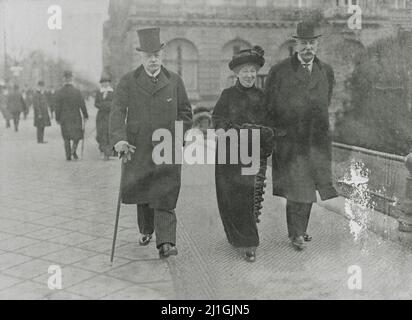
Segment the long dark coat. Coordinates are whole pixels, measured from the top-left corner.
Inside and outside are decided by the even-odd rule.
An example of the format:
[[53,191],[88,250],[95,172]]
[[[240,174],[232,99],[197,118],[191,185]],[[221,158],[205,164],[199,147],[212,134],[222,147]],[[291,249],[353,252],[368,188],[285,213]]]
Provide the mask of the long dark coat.
[[266,105],[271,115],[267,118],[271,125],[276,128],[277,139],[273,155],[273,194],[284,197],[292,201],[307,203],[316,202],[316,189],[323,200],[329,199],[338,196],[332,184],[331,161],[331,139],[329,129],[329,122],[328,107],[330,103],[334,84],[334,73],[332,67],[315,57],[311,74],[304,71],[296,54],[271,68],[265,87]]
[[8,95],[7,102],[7,110],[13,115],[17,115],[23,112],[27,109],[26,104],[21,93],[18,91],[13,91]]
[[79,140],[83,138],[82,118],[81,113],[86,120],[88,115],[85,103],[80,91],[70,84],[65,84],[61,89],[56,92],[55,99],[55,120],[60,123],[63,139],[68,139]]
[[110,117],[110,134],[112,146],[121,140],[126,141],[137,147],[131,161],[125,163],[122,190],[122,203],[148,203],[151,207],[161,209],[175,209],[181,183],[181,164],[154,164],[152,157],[153,148],[159,142],[152,142],[152,133],[158,129],[167,129],[172,133],[174,140],[175,121],[183,121],[185,131],[191,127],[192,119],[191,106],[182,80],[178,75],[163,68],[159,74],[157,83],[152,82],[142,66],[123,76],[115,90],[114,99]]
[[101,152],[105,152],[108,155],[110,155],[110,151],[112,147],[110,143],[109,134],[109,120],[110,114],[113,98],[113,92],[108,91],[105,97],[104,97],[102,92],[97,91],[95,97],[95,107],[99,110],[96,117],[96,139],[99,144],[99,148]]
[[32,99],[34,114],[34,126],[37,127],[46,127],[51,125],[50,118],[48,110],[49,107],[46,94],[39,91],[36,91],[33,96],[33,101]]
[[[259,239],[257,226],[253,208],[254,208],[255,198],[254,194],[255,186],[255,175],[242,175],[242,168],[248,167],[248,165],[242,164],[239,159],[239,164],[229,164],[230,147],[227,139],[226,150],[226,164],[220,164],[218,160],[218,155],[220,151],[219,141],[217,146],[215,174],[216,184],[216,192],[219,211],[228,240],[234,247],[253,247],[259,245]],[[225,129],[223,130],[235,129],[238,133],[239,138],[239,129],[245,129],[244,124],[253,124],[262,125],[265,123],[266,111],[264,104],[264,96],[263,91],[255,87],[249,88],[245,88],[238,81],[235,86],[225,89],[222,93],[213,111],[213,121],[215,129]],[[249,135],[248,140],[248,151],[251,155],[251,137],[250,130],[248,130]],[[261,134],[261,144],[267,143]],[[239,139],[238,143],[239,147],[245,142]],[[273,147],[270,142],[269,151]]]

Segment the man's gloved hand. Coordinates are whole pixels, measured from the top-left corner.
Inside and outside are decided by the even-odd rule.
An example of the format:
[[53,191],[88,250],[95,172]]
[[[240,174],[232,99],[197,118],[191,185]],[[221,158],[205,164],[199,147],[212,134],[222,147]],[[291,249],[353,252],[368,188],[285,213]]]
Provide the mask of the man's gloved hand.
[[126,163],[126,162],[131,160],[132,156],[136,149],[136,147],[132,145],[125,141],[120,141],[116,143],[114,147],[115,151],[118,153],[120,158],[123,158],[123,162]]

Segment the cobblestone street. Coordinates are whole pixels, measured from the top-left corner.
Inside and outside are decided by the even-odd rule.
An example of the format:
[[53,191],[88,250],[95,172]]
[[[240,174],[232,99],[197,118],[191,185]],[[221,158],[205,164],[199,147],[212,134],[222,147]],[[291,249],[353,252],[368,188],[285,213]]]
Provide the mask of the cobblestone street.
[[[110,265],[111,243],[120,176],[120,164],[118,160],[102,161],[97,148],[94,116],[87,122],[84,155],[80,161],[65,161],[63,144],[59,128],[54,121],[52,127],[46,129],[45,139],[49,143],[42,145],[37,144],[31,114],[28,119],[21,121],[21,129],[17,134],[11,129],[6,130],[1,122],[0,139],[0,299],[369,299],[412,299],[412,251],[370,232],[357,241],[350,232],[349,221],[342,216],[315,205],[309,227],[313,240],[303,252],[297,252],[290,246],[287,236],[284,200],[271,196],[271,184],[267,188],[261,222],[259,226],[261,245],[257,252],[257,261],[253,264],[245,262],[235,250],[227,243],[217,208],[214,183],[214,167],[209,165],[183,166],[182,187],[177,209],[179,256],[160,261],[153,241],[149,247],[140,247],[137,242],[136,210],[134,206],[122,205],[115,261]],[[48,267],[56,264],[62,268],[62,290],[48,288]],[[362,290],[350,290],[348,286],[349,266],[361,267]],[[93,105],[88,103],[88,110],[94,114]]]

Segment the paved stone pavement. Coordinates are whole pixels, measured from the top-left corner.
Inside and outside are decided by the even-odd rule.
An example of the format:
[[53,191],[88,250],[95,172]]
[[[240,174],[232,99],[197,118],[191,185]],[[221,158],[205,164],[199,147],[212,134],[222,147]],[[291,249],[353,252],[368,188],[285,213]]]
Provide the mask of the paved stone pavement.
[[[0,128],[0,299],[368,299],[412,299],[412,252],[395,243],[383,239],[368,231],[358,241],[351,233],[348,220],[319,206],[314,206],[309,229],[314,239],[303,252],[297,252],[288,244],[283,200],[270,196],[270,181],[265,199],[262,221],[259,226],[261,241],[256,262],[252,264],[244,261],[226,241],[216,205],[213,166],[207,165],[184,166],[182,174],[183,184],[177,209],[179,255],[166,260],[159,260],[154,244],[147,247],[138,247],[137,240],[135,206],[122,206],[117,248],[114,264],[110,266],[109,259],[121,164],[116,160],[105,162],[101,160],[94,139],[94,118],[87,123],[84,160],[70,162],[64,161],[64,151],[59,129],[55,124],[46,130],[47,145],[38,145],[35,140],[35,130],[30,119],[22,121],[20,133]],[[362,290],[349,290],[348,283],[350,266],[360,266],[362,281]],[[47,270],[52,265],[60,266],[62,271],[62,290],[48,288],[49,277],[55,275]],[[94,109],[89,102],[88,108],[93,114]]]

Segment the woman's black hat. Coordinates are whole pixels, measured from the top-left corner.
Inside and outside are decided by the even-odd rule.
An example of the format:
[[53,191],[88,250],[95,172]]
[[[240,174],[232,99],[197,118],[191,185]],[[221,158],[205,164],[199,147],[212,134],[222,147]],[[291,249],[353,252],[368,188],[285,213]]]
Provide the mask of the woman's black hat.
[[248,63],[254,64],[260,67],[264,66],[265,60],[263,56],[264,56],[264,50],[259,46],[254,46],[253,48],[249,49],[242,50],[240,51],[232,57],[232,59],[229,63],[229,69],[232,70],[238,66]]

